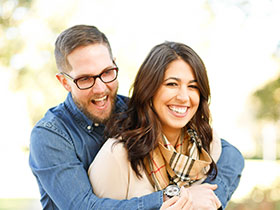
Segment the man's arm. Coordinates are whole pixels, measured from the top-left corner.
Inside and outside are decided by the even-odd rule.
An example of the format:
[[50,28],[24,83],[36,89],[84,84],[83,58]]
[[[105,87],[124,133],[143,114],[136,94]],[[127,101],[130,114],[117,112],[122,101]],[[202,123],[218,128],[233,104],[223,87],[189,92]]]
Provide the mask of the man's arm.
[[239,150],[229,143],[223,139],[221,139],[222,147],[222,152],[220,157],[217,163],[218,173],[216,179],[212,181],[210,176],[203,182],[205,183],[214,184],[218,184],[218,188],[214,191],[217,196],[221,202],[222,204],[223,209],[225,208],[233,193],[236,189],[239,183],[241,175],[241,173],[244,167],[244,159],[242,155]]
[[[42,196],[42,203],[45,208],[43,209],[57,209],[54,205],[61,209],[142,209],[159,209],[163,200],[162,192],[156,192],[149,195],[138,198],[134,198],[129,200],[124,200],[102,199],[95,196],[92,191],[91,185],[88,178],[87,172],[83,166],[82,162],[78,158],[75,152],[75,148],[73,143],[65,133],[58,131],[54,124],[48,124],[48,126],[43,127],[38,126],[34,128],[31,135],[30,154],[30,166],[39,183],[42,187],[41,192],[42,195],[42,189],[46,194]],[[50,196],[51,200],[46,197]]]

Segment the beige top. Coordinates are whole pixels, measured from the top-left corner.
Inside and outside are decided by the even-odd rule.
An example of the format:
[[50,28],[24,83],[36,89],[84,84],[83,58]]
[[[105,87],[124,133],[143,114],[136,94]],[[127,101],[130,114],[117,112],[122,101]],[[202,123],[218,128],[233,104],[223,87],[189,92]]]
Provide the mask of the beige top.
[[[95,194],[99,197],[104,197],[116,199],[129,199],[133,197],[138,197],[149,194],[155,191],[148,178],[145,172],[141,170],[142,177],[144,178],[139,179],[136,175],[132,168],[130,163],[127,157],[127,152],[122,143],[114,144],[115,139],[108,139],[100,150],[99,152],[90,166],[88,172],[89,178]],[[210,147],[210,154],[214,161],[217,162],[220,156],[221,152],[221,142],[219,137],[214,133],[214,137]],[[204,179],[194,183],[197,184],[202,183]]]

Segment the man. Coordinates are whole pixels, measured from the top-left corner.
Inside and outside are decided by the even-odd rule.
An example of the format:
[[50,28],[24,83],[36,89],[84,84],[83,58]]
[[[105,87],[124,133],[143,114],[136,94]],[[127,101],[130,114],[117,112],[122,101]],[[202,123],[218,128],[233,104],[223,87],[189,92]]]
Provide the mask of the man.
[[[57,66],[60,72],[56,77],[69,93],[66,100],[56,107],[50,109],[46,114],[35,126],[31,133],[30,154],[30,166],[38,182],[43,209],[142,209],[159,209],[163,202],[163,192],[159,191],[143,197],[119,201],[118,200],[97,198],[94,194],[87,176],[88,168],[104,141],[103,137],[104,125],[113,112],[119,112],[126,109],[127,97],[117,95],[118,83],[117,79],[118,69],[114,61],[110,45],[105,35],[94,26],[78,25],[66,30],[59,35],[55,44],[55,55]],[[195,206],[201,209],[206,209],[211,206],[215,210],[217,201],[213,192],[214,189],[224,208],[239,183],[240,175],[243,168],[244,161],[239,151],[225,141],[222,141],[223,152],[217,165],[219,170],[217,178],[213,181],[207,178],[206,183],[219,185],[217,189],[214,185],[207,184],[191,188],[190,193],[194,201]]]

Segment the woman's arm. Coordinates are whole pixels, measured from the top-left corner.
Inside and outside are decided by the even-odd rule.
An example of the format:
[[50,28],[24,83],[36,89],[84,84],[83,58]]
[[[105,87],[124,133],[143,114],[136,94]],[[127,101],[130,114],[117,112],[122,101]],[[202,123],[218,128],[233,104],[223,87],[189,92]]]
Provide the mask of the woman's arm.
[[89,168],[88,173],[91,184],[94,192],[98,197],[105,198],[111,198],[120,200],[123,199],[127,199],[127,194],[129,185],[128,180],[129,182],[129,169],[128,171],[129,163],[127,160],[127,154],[123,144],[119,143],[114,145],[115,140],[108,139],[100,150],[92,163]]

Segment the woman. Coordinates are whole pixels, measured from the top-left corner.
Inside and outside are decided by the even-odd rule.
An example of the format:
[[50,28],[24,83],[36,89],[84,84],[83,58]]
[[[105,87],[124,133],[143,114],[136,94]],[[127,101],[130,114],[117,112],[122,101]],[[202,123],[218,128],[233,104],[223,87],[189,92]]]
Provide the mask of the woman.
[[107,127],[108,139],[96,157],[89,169],[89,177],[95,193],[98,197],[108,197],[118,199],[127,199],[148,194],[152,192],[165,189],[170,185],[187,187],[193,184],[199,184],[213,171],[217,173],[216,163],[221,153],[221,146],[220,139],[214,135],[210,123],[210,114],[209,107],[210,91],[206,69],[200,57],[189,47],[181,43],[165,42],[154,47],[140,67],[133,85],[133,93],[126,112],[120,114],[111,120]]

